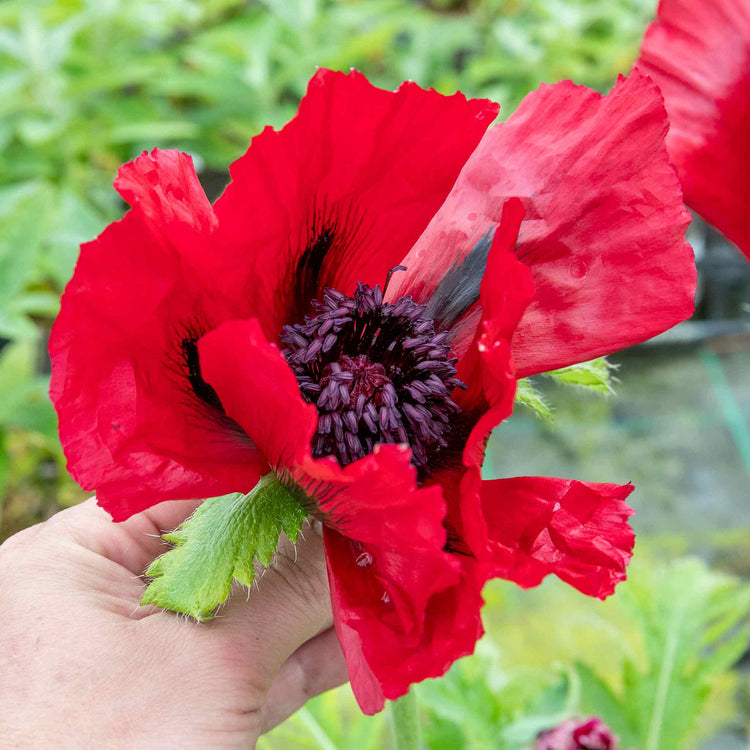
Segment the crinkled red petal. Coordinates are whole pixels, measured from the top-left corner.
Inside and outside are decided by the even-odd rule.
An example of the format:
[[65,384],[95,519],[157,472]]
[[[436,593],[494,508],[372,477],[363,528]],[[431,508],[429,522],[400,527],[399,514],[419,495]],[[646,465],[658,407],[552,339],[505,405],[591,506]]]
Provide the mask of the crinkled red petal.
[[383,285],[387,271],[401,261],[446,197],[460,171],[498,111],[497,105],[486,100],[467,100],[460,94],[448,97],[406,82],[396,92],[377,89],[357,70],[347,74],[320,69],[312,79],[296,117],[278,133],[269,127],[253,140],[248,152],[231,166],[232,182],[214,206],[224,241],[237,258],[240,269],[234,286],[252,298],[267,339],[275,341],[283,324],[300,322],[311,300],[320,297],[323,287],[330,286],[349,295],[358,282]]
[[163,242],[171,245],[195,265],[205,260],[211,254],[206,252],[208,237],[217,224],[212,208],[198,180],[191,156],[176,150],[155,149],[150,153],[144,152],[136,159],[121,166],[114,184],[123,199],[138,211],[147,225]]
[[688,205],[723,232],[750,260],[750,137],[750,4],[745,0],[660,0],[657,17],[646,33],[637,66],[661,88],[670,122],[667,146],[671,157],[676,164]]
[[370,704],[371,679],[360,663],[359,650],[387,699],[406,693],[409,684],[443,672],[447,663],[465,653],[466,642],[460,633],[454,643],[444,634],[445,643],[433,643],[431,633],[440,626],[435,620],[451,620],[454,630],[460,630],[467,616],[474,623],[480,610],[456,612],[435,604],[436,599],[444,603],[461,594],[452,590],[461,587],[461,562],[444,550],[447,535],[443,525],[446,509],[440,486],[417,488],[410,452],[401,446],[383,445],[366,457],[342,469],[333,459],[309,460],[295,471],[295,480],[314,497],[327,528],[326,543],[336,625],[344,648],[352,648],[351,677],[354,691],[366,711],[374,712],[383,706]]
[[[410,684],[442,675],[457,658],[473,652],[476,642],[483,632],[479,615],[482,604],[481,589],[486,578],[482,576],[483,569],[471,558],[445,554],[432,565],[426,565],[426,558],[406,545],[390,549],[373,547],[373,565],[360,567],[356,563],[363,553],[350,540],[327,528],[325,534],[328,566],[335,625],[347,660],[352,688],[363,711],[369,715],[383,709],[384,698],[394,700],[408,692]],[[422,627],[408,631],[392,615],[392,594],[397,591],[405,598],[424,597],[423,587],[430,591],[429,603],[423,614]],[[379,556],[387,563],[387,567],[379,568]]]
[[118,521],[164,500],[204,497],[253,487],[260,475],[261,456],[244,435],[218,410],[201,400],[191,387],[181,343],[235,313],[221,294],[214,294],[192,261],[210,255],[215,218],[193,170],[191,157],[172,151],[153,151],[122,167],[116,185],[133,207],[123,219],[109,226],[97,239],[84,245],[74,276],[66,290],[50,341],[52,365],[51,397],[58,413],[61,440],[71,474],[85,489],[97,491],[99,501]]
[[[459,364],[459,374],[469,385],[466,394],[459,397],[459,403],[468,414],[478,415],[464,447],[463,464],[470,470],[462,479],[461,498],[463,518],[467,517],[466,505],[479,504],[477,482],[484,459],[486,445],[492,430],[512,413],[516,387],[515,365],[512,357],[511,342],[518,325],[535,292],[529,269],[517,260],[514,253],[519,226],[524,214],[521,202],[513,197],[505,203],[500,224],[493,241],[480,291],[481,319],[474,342]],[[476,502],[469,502],[475,496]]]
[[480,288],[481,316],[473,344],[460,360],[458,366],[458,376],[469,386],[465,393],[457,395],[457,401],[466,413],[484,412],[474,426],[464,453],[466,465],[481,465],[484,453],[484,444],[491,430],[511,413],[515,394],[515,364],[511,355],[511,342],[535,292],[529,269],[517,260],[514,253],[519,228],[524,214],[521,202],[513,197],[504,204],[501,222],[495,235]]
[[[463,258],[499,217],[501,207],[509,196],[522,197],[526,210],[516,256],[531,268],[536,293],[514,337],[513,354],[520,377],[569,365],[612,352],[656,335],[692,314],[695,274],[692,252],[683,235],[690,217],[682,204],[681,192],[664,144],[668,123],[658,89],[636,70],[628,79],[620,79],[608,97],[566,81],[542,88],[526,97],[511,118],[490,129],[467,163],[448,199],[403,264],[411,267],[392,294],[408,289],[418,298],[427,298],[441,277],[430,269],[433,254],[449,255],[451,263]],[[419,257],[430,261],[418,266]]]
[[626,578],[626,567],[630,559],[634,543],[634,534],[627,520],[634,512],[624,501],[633,490],[632,485],[598,484],[546,477],[519,477],[481,482],[481,495],[484,514],[487,522],[496,576],[512,580],[524,587],[537,586],[547,574],[553,573],[585,594],[603,599],[612,593],[616,584]]

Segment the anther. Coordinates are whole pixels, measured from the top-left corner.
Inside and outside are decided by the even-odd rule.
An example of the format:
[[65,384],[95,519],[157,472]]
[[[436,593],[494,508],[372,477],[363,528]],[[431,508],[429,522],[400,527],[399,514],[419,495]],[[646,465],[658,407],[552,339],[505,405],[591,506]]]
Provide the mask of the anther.
[[387,304],[383,300],[393,273],[406,268],[397,265],[388,272],[383,290],[360,283],[351,298],[334,289],[325,289],[322,299],[310,303],[316,314],[306,317],[304,322],[282,328],[281,339],[286,346],[283,353],[296,375],[303,397],[318,408],[318,426],[311,445],[314,457],[334,455],[343,466],[366,455],[379,443],[402,443],[411,446],[413,462],[424,475],[447,442],[445,438],[451,419],[460,410],[451,397],[452,390],[466,387],[456,376],[456,360],[451,358],[447,332],[435,333],[433,321],[424,316],[425,308],[406,296]]

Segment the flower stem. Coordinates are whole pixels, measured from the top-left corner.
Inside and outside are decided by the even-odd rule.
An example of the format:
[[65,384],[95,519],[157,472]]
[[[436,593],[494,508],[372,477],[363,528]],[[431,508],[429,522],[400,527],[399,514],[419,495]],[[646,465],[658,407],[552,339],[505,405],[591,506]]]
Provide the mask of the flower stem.
[[410,692],[390,704],[391,724],[395,750],[421,750],[422,746],[421,730],[418,713],[418,702],[415,685],[413,685]]

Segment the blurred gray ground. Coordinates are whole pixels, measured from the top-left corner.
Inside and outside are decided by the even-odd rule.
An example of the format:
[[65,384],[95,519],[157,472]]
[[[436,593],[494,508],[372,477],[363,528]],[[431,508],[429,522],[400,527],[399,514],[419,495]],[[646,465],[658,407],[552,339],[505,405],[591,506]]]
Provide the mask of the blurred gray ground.
[[519,405],[513,416],[494,433],[485,470],[488,477],[539,475],[567,477],[588,481],[624,483],[632,480],[637,489],[629,499],[638,512],[632,523],[639,534],[685,534],[708,557],[712,557],[711,532],[746,531],[750,526],[750,339],[747,335],[682,346],[643,346],[611,357],[618,366],[616,396],[599,398],[577,389],[558,385],[545,378],[536,379],[555,411],[555,423],[550,427]]

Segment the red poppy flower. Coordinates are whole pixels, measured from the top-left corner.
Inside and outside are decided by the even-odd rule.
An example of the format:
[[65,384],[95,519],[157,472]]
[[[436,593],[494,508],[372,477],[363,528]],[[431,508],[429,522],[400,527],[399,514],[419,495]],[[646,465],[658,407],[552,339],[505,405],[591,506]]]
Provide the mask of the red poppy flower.
[[323,521],[335,623],[359,703],[368,714],[407,691],[410,683],[442,674],[456,658],[472,651],[480,631],[481,588],[489,576],[499,575],[531,587],[552,572],[588,594],[604,598],[623,577],[633,544],[625,498],[633,488],[533,477],[482,482],[480,472],[487,435],[512,409],[517,368],[525,374],[588,359],[660,332],[690,314],[694,271],[683,233],[688,218],[662,141],[667,121],[656,90],[637,72],[606,97],[566,83],[533,93],[509,121],[484,134],[498,109],[492,102],[439,95],[407,82],[394,93],[375,89],[362,76],[321,70],[314,76],[296,117],[279,133],[267,128],[231,168],[232,182],[213,206],[206,199],[187,155],[157,150],[122,167],[114,185],[133,208],[84,247],[51,338],[52,395],[71,474],[118,520],[167,499],[204,497],[251,489],[269,470],[304,496],[305,507]]
[[686,203],[724,233],[750,260],[750,180],[750,140],[747,134],[750,127],[750,2],[746,0],[661,0],[655,22],[649,27],[643,42],[638,67],[652,77],[663,93],[670,121],[667,145],[682,182]]

